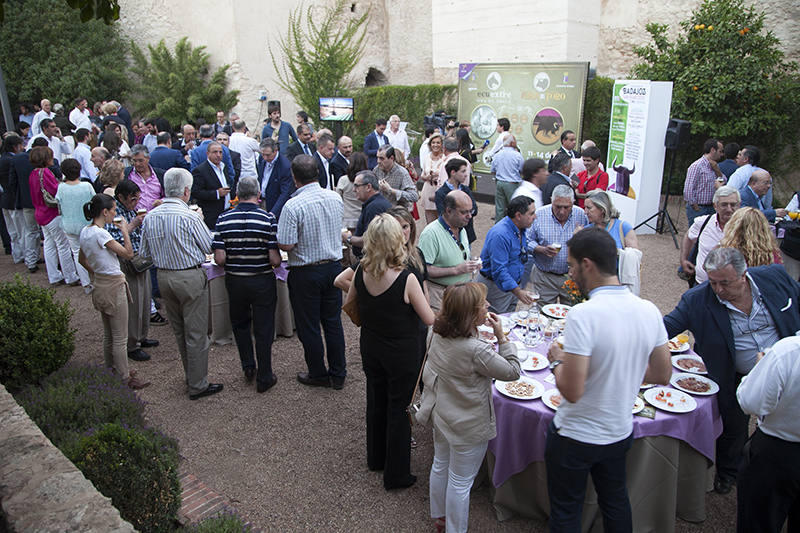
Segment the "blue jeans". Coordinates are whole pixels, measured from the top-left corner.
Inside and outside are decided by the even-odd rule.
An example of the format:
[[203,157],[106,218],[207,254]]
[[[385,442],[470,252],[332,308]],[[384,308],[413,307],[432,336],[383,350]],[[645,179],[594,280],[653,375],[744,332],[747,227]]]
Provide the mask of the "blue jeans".
[[605,445],[594,445],[584,443],[559,435],[553,421],[548,429],[545,454],[548,491],[551,507],[549,521],[549,532],[581,532],[581,517],[589,473],[591,473],[603,519],[604,532],[632,532],[632,514],[626,486],[626,456],[633,443],[633,434],[616,443]]
[[695,211],[690,204],[686,204],[686,211],[688,223],[688,228],[691,228],[695,218],[700,216],[707,215],[711,215],[715,213],[714,206],[700,206],[700,211]]
[[[346,375],[345,344],[341,320],[342,292],[332,284],[342,269],[339,261],[325,264],[290,268],[287,280],[291,305],[293,310],[298,337],[304,348],[305,358],[311,378],[325,380],[331,378],[335,381],[343,381]],[[325,344],[327,347],[328,369],[325,365]],[[321,330],[324,330],[325,342],[323,346]]]

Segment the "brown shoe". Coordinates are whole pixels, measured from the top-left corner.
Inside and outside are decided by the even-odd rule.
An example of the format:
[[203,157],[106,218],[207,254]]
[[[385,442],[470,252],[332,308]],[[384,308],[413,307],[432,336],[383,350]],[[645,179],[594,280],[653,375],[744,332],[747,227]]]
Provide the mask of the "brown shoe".
[[142,381],[134,377],[130,377],[127,382],[127,385],[131,388],[135,390],[141,389],[151,385],[151,382],[147,381]]

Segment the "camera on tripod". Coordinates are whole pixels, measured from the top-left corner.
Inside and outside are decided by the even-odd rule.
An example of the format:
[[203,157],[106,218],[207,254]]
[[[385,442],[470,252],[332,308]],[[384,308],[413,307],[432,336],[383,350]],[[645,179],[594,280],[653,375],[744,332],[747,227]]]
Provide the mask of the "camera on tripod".
[[455,121],[456,117],[451,115],[446,115],[444,111],[436,111],[432,115],[424,117],[424,124],[426,128],[431,125],[439,128],[440,132],[444,134],[446,129],[446,125],[448,121]]

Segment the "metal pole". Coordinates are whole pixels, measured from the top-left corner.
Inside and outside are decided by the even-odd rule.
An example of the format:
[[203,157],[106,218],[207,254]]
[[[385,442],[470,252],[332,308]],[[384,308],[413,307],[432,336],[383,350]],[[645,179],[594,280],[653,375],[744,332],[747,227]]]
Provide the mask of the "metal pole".
[[4,77],[1,64],[0,67],[0,102],[2,105],[2,111],[6,127],[6,131],[14,131],[13,117],[7,93]]

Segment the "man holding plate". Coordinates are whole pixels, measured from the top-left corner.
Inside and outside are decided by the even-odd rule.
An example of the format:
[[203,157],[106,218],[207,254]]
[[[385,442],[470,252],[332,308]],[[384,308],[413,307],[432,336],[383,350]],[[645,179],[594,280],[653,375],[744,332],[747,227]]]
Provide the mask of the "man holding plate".
[[743,412],[736,399],[736,388],[756,363],[758,353],[765,351],[780,339],[794,335],[800,328],[800,315],[798,304],[800,300],[800,284],[790,278],[781,264],[748,268],[742,253],[734,248],[718,248],[711,251],[705,259],[704,266],[709,280],[684,293],[676,308],[663,319],[670,337],[689,329],[695,336],[695,351],[702,356],[710,378],[721,387],[717,397],[724,430],[716,442],[716,460],[717,472],[714,484],[715,490],[722,494],[728,493],[736,479],[748,433],[749,416]]
[[655,305],[634,295],[620,283],[616,273],[617,250],[615,241],[603,228],[589,227],[575,234],[568,242],[569,273],[582,291],[590,295],[590,299],[572,308],[566,319],[563,349],[556,342],[550,346],[548,357],[557,387],[563,398],[548,429],[545,453],[548,491],[551,509],[549,520],[550,531],[580,531],[582,509],[589,473],[600,497],[598,501],[602,513],[604,529],[608,531],[632,531],[632,513],[626,486],[626,455],[634,443],[631,407],[643,382],[668,384],[671,373],[671,361],[666,330]]

